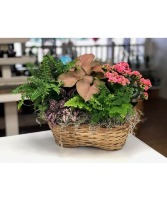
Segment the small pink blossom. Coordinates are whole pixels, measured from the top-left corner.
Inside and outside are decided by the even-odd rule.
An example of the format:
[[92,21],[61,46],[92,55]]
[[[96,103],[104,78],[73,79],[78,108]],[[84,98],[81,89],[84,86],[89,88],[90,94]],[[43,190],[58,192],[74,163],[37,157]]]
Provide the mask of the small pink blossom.
[[125,69],[125,67],[118,64],[119,65],[115,65],[113,66],[116,71],[120,73],[122,73]]
[[101,66],[103,67],[101,68],[107,69],[109,72],[111,69],[113,67],[108,64],[105,64]]
[[119,73],[125,76],[127,75],[131,75],[131,69],[129,67],[128,63],[124,62],[121,62],[113,66],[113,69]]
[[150,88],[147,86],[145,86],[144,89],[146,91]]
[[118,64],[122,66],[123,66],[127,69],[131,69],[129,68],[129,64],[127,62],[123,62],[123,61],[119,63]]
[[132,71],[131,75],[134,75],[140,78],[143,76],[137,71]]
[[149,93],[145,92],[143,94],[144,99],[148,100],[146,99],[148,99],[148,94]]
[[132,74],[131,70],[127,69],[128,70],[124,70],[124,75],[126,75],[131,76]]
[[146,91],[152,86],[150,80],[148,79],[141,78],[140,81],[140,87],[144,89]]
[[[129,85],[129,86],[133,88],[134,86],[139,88],[140,92],[140,97],[142,97],[144,99],[148,99],[148,95],[146,91],[152,86],[150,81],[151,80],[142,78],[142,76],[139,71],[132,71],[129,66],[128,63],[124,62],[121,62],[112,66],[108,65],[103,65],[106,72],[105,77],[109,80],[107,81],[113,84],[119,84],[123,86]],[[145,91],[143,94],[143,90]]]
[[151,87],[152,86],[150,80],[148,79],[141,78],[140,81],[141,83],[148,86],[149,87]]
[[117,72],[113,72],[111,73],[107,72],[105,75],[107,79],[108,77],[108,81],[112,83],[116,83],[120,84],[124,86],[130,83],[128,79],[123,76],[119,75]]

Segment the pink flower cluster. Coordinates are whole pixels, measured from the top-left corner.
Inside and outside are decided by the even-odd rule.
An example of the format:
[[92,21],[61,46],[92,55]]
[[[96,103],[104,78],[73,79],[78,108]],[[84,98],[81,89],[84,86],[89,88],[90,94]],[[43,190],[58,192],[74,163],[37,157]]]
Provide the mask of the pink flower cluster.
[[142,76],[138,71],[132,71],[129,66],[128,63],[124,62],[121,62],[115,65],[111,66],[108,64],[103,65],[102,68],[103,68],[110,72],[118,72],[118,74],[120,74],[126,77],[131,76],[135,76],[139,78],[143,77]]
[[133,71],[132,70],[131,75],[138,76],[136,77],[140,78],[143,76],[137,71]]
[[140,81],[140,87],[144,89],[146,91],[152,86],[150,80],[148,79],[141,78]]
[[108,77],[108,81],[112,83],[116,83],[120,84],[124,86],[130,83],[128,79],[123,76],[120,75],[116,72],[111,72],[113,73],[107,72],[105,75],[107,79]]
[[112,67],[113,69],[114,70],[123,75],[131,75],[131,69],[129,67],[128,63],[124,62],[121,62],[117,64]]
[[143,98],[147,100],[148,98],[148,93],[147,92],[143,92]]
[[102,67],[105,71],[106,70],[105,76],[108,80],[108,82],[115,84],[119,84],[123,86],[128,85],[132,86],[134,85],[139,87],[141,92],[140,93],[141,97],[145,98],[143,99],[148,99],[148,93],[144,91],[146,91],[152,86],[150,80],[148,79],[144,79],[140,73],[141,72],[136,71],[132,71],[129,66],[128,63],[124,62],[121,62],[115,65],[111,66],[108,64],[103,65]]
[[132,77],[130,76],[136,76],[134,77],[140,78],[142,77],[140,73],[137,71],[132,71],[129,66],[128,63],[124,62],[121,62],[115,65],[111,66],[107,64],[106,64],[101,67],[107,70],[106,75],[105,75],[109,82],[116,83],[120,83],[118,84],[125,85],[130,84],[130,82],[128,78]]

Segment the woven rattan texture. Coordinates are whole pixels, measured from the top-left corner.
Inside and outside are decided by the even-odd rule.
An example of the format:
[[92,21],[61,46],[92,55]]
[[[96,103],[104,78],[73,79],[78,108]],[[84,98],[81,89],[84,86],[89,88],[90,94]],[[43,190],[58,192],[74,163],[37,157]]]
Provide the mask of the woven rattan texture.
[[129,124],[125,124],[121,126],[116,126],[118,127],[108,129],[108,128],[97,127],[91,128],[87,125],[83,124],[78,127],[74,127],[73,125],[70,125],[66,127],[62,127],[59,125],[53,125],[49,123],[48,123],[51,130],[54,136],[55,140],[56,143],[60,146],[69,148],[83,146],[88,146],[95,147],[106,150],[117,150],[122,148],[126,141],[126,139],[130,130],[130,126]]

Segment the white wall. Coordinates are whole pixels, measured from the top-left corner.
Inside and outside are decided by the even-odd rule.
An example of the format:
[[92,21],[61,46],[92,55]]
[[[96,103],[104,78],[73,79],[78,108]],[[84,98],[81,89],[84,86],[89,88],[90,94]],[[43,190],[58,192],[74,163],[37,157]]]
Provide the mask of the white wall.
[[150,40],[150,42],[148,44],[148,51],[152,58],[153,58],[152,63],[152,68],[157,70],[157,74],[160,76],[161,80],[161,86],[160,90],[159,95],[161,98],[167,99],[167,38],[153,38],[148,40]]

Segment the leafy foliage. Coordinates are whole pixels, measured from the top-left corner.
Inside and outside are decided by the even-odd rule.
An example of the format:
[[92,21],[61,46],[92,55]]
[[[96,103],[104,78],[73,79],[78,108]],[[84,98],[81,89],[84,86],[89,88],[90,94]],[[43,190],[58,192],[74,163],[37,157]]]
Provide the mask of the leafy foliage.
[[39,111],[40,113],[40,117],[44,117],[44,113],[48,106],[49,99],[58,99],[61,97],[60,93],[60,89],[61,83],[57,81],[57,76],[63,72],[68,71],[73,65],[73,63],[67,64],[69,65],[65,65],[60,61],[55,61],[54,57],[50,56],[51,55],[47,55],[45,56],[44,56],[43,60],[39,68],[31,69],[31,72],[32,76],[28,78],[26,83],[16,88],[13,92],[14,93],[21,93],[22,95],[22,100],[19,102],[18,107],[19,109],[23,104],[25,99],[29,99],[34,102],[34,109]]
[[97,66],[94,62],[93,64],[94,55],[92,54],[85,54],[81,56],[76,60],[76,64],[73,70],[62,74],[58,77],[58,80],[62,82],[64,87],[73,87],[75,84],[78,94],[86,101],[88,101],[94,94],[99,93],[98,83],[99,83],[97,78],[104,78],[104,73],[105,73],[100,66]]
[[21,93],[22,99],[19,103],[18,107],[21,107],[24,103],[24,99],[30,99],[34,104],[34,109],[38,111],[39,117],[54,124],[77,124],[82,122],[96,124],[107,123],[122,123],[127,120],[126,118],[130,116],[134,112],[132,104],[142,98],[145,99],[149,98],[146,91],[151,87],[151,81],[144,79],[140,73],[136,71],[132,71],[127,63],[123,62],[117,64],[113,66],[106,64],[101,66],[93,61],[95,55],[91,54],[85,54],[80,56],[71,62],[65,65],[60,60],[56,60],[53,56],[48,55],[44,56],[43,60],[39,68],[32,67],[30,70],[32,76],[28,78],[26,83],[16,88],[12,93]]
[[123,88],[119,88],[115,89],[114,93],[111,93],[104,83],[103,84],[99,86],[100,90],[100,93],[93,96],[89,101],[85,102],[81,97],[77,95],[66,102],[65,106],[88,110],[90,112],[91,116],[91,122],[93,123],[97,123],[104,120],[104,119],[113,118],[120,119],[118,120],[123,121],[127,115],[128,114],[132,113],[132,107],[133,107],[130,103],[130,97],[133,93],[133,89],[129,87],[125,86]]

